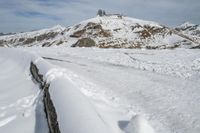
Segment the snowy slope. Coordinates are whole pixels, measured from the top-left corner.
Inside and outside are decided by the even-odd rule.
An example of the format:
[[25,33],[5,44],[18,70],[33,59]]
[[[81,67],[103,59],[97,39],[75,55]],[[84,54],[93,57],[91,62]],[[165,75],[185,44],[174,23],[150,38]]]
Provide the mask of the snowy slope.
[[[185,23],[175,28],[175,30],[176,30],[182,33],[183,34],[187,35],[188,36],[197,42],[200,42],[200,26],[196,24],[193,24],[189,22],[185,22]],[[200,46],[200,45],[198,45],[198,49]]]
[[24,54],[20,54],[8,53],[10,51],[0,49],[0,63],[1,61],[0,70],[0,107],[0,133],[11,133],[15,132],[20,133],[48,133],[48,129],[47,122],[45,117],[43,104],[42,101],[42,95],[41,91],[38,86],[31,80],[31,76],[29,74],[29,66],[27,58],[25,58]]
[[[34,51],[43,57],[47,61],[65,69],[67,76],[93,104],[96,108],[104,121],[111,127],[114,132],[119,133],[134,133],[134,131],[145,131],[141,133],[147,133],[144,128],[151,129],[151,131],[166,133],[198,133],[200,129],[199,113],[200,109],[199,101],[200,61],[200,54],[198,50],[176,49],[178,50],[163,50],[159,51],[153,50],[148,50],[144,51],[138,50],[115,49],[77,48],[49,48],[45,49],[31,48],[26,50]],[[142,63],[141,67],[137,66]]]
[[[53,103],[56,110],[59,127],[61,132],[80,133],[112,133],[155,133],[159,132],[166,133],[198,133],[200,129],[200,115],[199,117],[200,107],[199,85],[200,77],[200,54],[198,50],[185,49],[165,50],[143,50],[113,49],[83,48],[41,48],[35,47],[33,48],[22,48],[12,49],[0,48],[0,56],[1,66],[0,91],[0,131],[6,133],[17,131],[18,132],[34,133],[47,132],[48,128],[41,97],[43,92],[39,90],[38,84],[31,80],[29,69],[31,60],[37,66],[45,81],[50,84],[49,91]],[[8,80],[11,83],[7,84]]]
[[119,18],[121,17],[114,15],[113,16],[109,16],[97,17],[81,22],[81,23],[74,26],[65,34],[69,36],[71,36],[70,35],[75,38],[85,38],[89,37],[95,40],[98,47],[107,48],[111,47],[112,48],[121,48],[119,47],[128,48],[147,48],[151,49],[162,48],[167,48],[165,47],[171,48],[179,46],[182,41],[187,40],[177,34],[172,30],[155,22],[145,21],[137,19],[126,17]]
[[52,28],[39,30],[37,31],[28,32],[13,34],[15,35],[10,35],[0,36],[0,45],[7,47],[12,47],[23,46],[27,47],[36,46],[43,46],[58,45],[62,42],[63,36],[61,35],[65,28],[59,25],[53,27]]
[[[101,17],[99,16],[86,20],[74,25],[70,26],[66,28],[61,26],[56,26],[52,28],[31,32],[24,33],[20,33],[13,35],[4,36],[0,36],[0,45],[9,47],[18,46],[27,46],[25,47],[38,46],[46,47],[53,46],[65,46],[69,47],[72,46],[76,46],[75,44],[82,39],[89,38],[93,40],[94,42],[93,46],[104,48],[139,48],[156,49],[160,49],[182,47],[190,48],[193,47],[198,46],[200,41],[196,39],[192,36],[189,36],[177,30],[172,29],[166,26],[159,24],[155,22],[147,21],[142,20],[118,15],[107,15]],[[88,47],[88,43],[86,39],[86,44],[81,45],[86,47]]]
[[188,22],[186,22],[181,25],[177,27],[176,26],[176,30],[183,32],[185,34],[193,36],[200,37],[200,26],[199,25]]
[[[1,109],[0,111],[2,119],[0,122],[0,131],[7,133],[13,132],[15,131],[19,132],[34,133],[43,133],[48,132],[47,120],[45,112],[46,112],[43,106],[43,94],[45,90],[40,90],[38,85],[36,81],[32,80],[29,70],[30,64],[32,62],[38,67],[39,73],[43,75],[45,82],[46,83],[50,84],[49,93],[55,107],[57,115],[57,119],[59,126],[60,132],[81,133],[112,133],[110,127],[106,124],[101,116],[95,108],[90,102],[80,91],[74,84],[67,75],[68,73],[63,69],[57,66],[52,65],[41,58],[34,53],[16,49],[0,49],[3,63],[2,68],[6,65],[13,67],[7,67],[9,71],[3,71],[2,73],[3,79],[0,83],[3,86],[0,90],[2,93],[0,94],[2,102]],[[10,80],[14,80],[13,84],[6,85],[4,84]],[[8,61],[5,63],[5,57],[8,57]],[[15,85],[19,85],[20,86],[15,88]],[[20,77],[20,73],[22,73],[22,77]],[[48,125],[52,122],[48,121]],[[27,90],[25,89],[30,88]]]

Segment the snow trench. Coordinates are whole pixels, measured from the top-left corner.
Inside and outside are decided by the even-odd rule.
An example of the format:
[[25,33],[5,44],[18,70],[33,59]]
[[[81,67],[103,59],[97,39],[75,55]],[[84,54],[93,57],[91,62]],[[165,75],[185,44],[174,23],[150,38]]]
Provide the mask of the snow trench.
[[[55,66],[44,60],[39,56],[33,52],[29,52],[25,50],[14,49],[2,48],[0,51],[2,56],[4,56],[9,59],[14,61],[18,66],[26,70],[26,75],[32,77],[32,82],[39,85],[42,90],[43,94],[43,103],[45,108],[44,111],[46,114],[48,125],[46,125],[50,133],[112,133],[110,127],[103,118],[95,107],[91,102],[85,95],[81,93],[80,89],[71,81],[69,76],[67,72],[61,67]],[[45,125],[39,125],[42,127]]]
[[43,77],[40,73],[39,75],[39,71],[36,65],[32,62],[31,61],[30,67],[30,71],[33,78],[40,86],[40,88],[44,91],[43,100],[44,105],[45,109],[45,113],[47,118],[47,121],[49,128],[50,133],[60,133],[59,124],[58,124],[56,111],[52,101],[48,90],[49,88],[49,84],[45,82],[44,83]]

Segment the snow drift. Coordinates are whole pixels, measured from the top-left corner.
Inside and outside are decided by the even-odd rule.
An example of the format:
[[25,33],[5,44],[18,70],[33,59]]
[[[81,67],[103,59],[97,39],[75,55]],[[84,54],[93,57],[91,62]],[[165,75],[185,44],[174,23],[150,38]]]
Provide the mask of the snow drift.
[[67,74],[64,69],[58,68],[50,64],[35,54],[24,51],[18,50],[5,49],[1,49],[1,55],[7,56],[11,60],[15,60],[16,64],[20,65],[23,61],[24,64],[26,64],[26,70],[30,65],[32,61],[37,67],[39,71],[39,74],[41,74],[43,78],[44,82],[50,84],[49,91],[50,96],[53,102],[57,115],[57,120],[59,125],[60,131],[60,132],[81,133],[111,133],[110,129],[104,121],[103,119],[95,109],[93,106],[81,92],[73,84],[68,77]]

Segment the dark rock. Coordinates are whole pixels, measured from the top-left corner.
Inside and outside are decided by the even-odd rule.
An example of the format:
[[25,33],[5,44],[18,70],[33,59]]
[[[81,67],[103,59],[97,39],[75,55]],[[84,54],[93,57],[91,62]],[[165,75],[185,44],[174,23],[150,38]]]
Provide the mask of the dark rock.
[[55,37],[60,33],[54,32],[48,32],[50,33],[46,33],[39,36],[36,36],[37,40],[38,41],[47,40]]
[[50,44],[50,42],[46,42],[42,44],[42,47],[48,47]]
[[24,41],[24,44],[30,44],[36,41],[36,37],[32,38],[29,38]]
[[2,40],[0,40],[0,45],[4,44],[4,41]]
[[61,39],[56,45],[58,46],[64,43]]
[[22,38],[21,38],[20,37],[19,42],[22,42],[26,39]]
[[96,45],[95,41],[93,39],[89,38],[83,38],[79,40],[73,45],[70,47],[92,47]]

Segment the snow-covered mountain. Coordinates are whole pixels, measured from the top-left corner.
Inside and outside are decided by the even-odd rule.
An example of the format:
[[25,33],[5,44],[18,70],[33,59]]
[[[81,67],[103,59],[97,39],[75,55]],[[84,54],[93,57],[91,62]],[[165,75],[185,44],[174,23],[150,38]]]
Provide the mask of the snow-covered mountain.
[[181,25],[175,28],[175,30],[176,30],[182,33],[183,34],[187,35],[188,36],[194,40],[200,42],[200,26],[199,25],[188,22],[186,22]]
[[160,49],[181,47],[185,47],[189,48],[198,47],[200,44],[200,40],[193,36],[193,34],[189,35],[179,30],[170,28],[166,26],[159,24],[155,22],[141,20],[120,15],[116,14],[114,15],[110,15],[98,16],[94,18],[86,20],[72,26],[68,27],[56,26],[49,29],[45,29],[37,31],[23,33],[19,33],[14,35],[2,36],[0,38],[0,45],[9,47],[24,46],[39,46],[46,47],[59,45],[71,47],[69,46],[77,47],[75,46],[85,47],[89,47],[94,46],[102,48],[135,48]]
[[199,25],[188,22],[186,22],[181,25],[175,28],[175,29],[184,33],[185,34],[194,36],[199,37],[200,37],[200,26]]
[[11,35],[16,34],[14,33],[5,33],[2,32],[1,31],[0,36]]

